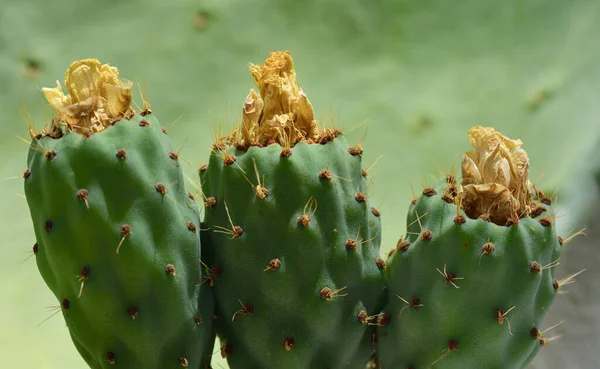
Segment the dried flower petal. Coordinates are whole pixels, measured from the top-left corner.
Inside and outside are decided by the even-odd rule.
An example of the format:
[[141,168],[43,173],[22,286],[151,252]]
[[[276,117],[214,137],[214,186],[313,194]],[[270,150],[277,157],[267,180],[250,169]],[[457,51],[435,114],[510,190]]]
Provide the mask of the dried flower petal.
[[[84,59],[71,64],[65,75],[65,84],[68,95],[64,93],[58,81],[56,88],[42,88],[43,93],[52,107],[58,111],[58,117],[53,124],[62,124],[67,126],[68,130],[81,133],[102,131],[114,121],[121,118],[131,107],[132,95],[131,93],[133,82],[120,80],[117,68],[112,67],[107,64],[102,65],[97,59]],[[57,126],[52,126],[48,131],[54,130]]]
[[529,160],[526,152],[520,147],[522,144],[521,140],[512,140],[489,127],[476,126],[469,131],[469,139],[473,149],[463,156],[462,167],[463,186],[462,203],[467,215],[472,218],[477,218],[483,214],[487,215],[492,222],[504,225],[509,220],[517,219],[530,213],[529,205],[530,201],[530,185],[528,177]]
[[272,52],[263,65],[251,65],[249,69],[260,92],[260,96],[252,89],[245,101],[242,118],[242,136],[247,143],[256,142],[264,144],[272,141],[290,146],[304,139],[314,139],[319,132],[313,108],[306,96],[296,82],[296,75],[290,53],[286,52]]

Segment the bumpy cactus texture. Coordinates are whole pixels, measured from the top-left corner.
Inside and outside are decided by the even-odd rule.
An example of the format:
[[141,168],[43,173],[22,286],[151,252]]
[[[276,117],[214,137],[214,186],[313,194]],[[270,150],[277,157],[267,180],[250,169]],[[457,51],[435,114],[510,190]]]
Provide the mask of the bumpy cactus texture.
[[[522,368],[533,359],[540,346],[545,345],[554,332],[545,333],[543,320],[560,287],[571,279],[559,281],[554,278],[564,240],[558,237],[555,230],[555,217],[550,206],[551,200],[539,191],[533,196],[523,184],[527,184],[527,155],[517,147],[513,152],[499,144],[480,158],[478,170],[467,155],[464,160],[462,186],[453,175],[448,175],[445,186],[427,187],[410,207],[407,222],[407,237],[400,239],[396,249],[392,251],[386,271],[387,295],[386,316],[378,330],[380,362],[386,367],[403,368]],[[495,161],[498,149],[506,149],[506,156]],[[491,182],[475,184],[470,182],[475,178],[486,181],[492,178]],[[475,211],[474,205],[485,205],[482,212]],[[517,201],[519,192],[523,194],[521,207]],[[481,195],[476,201],[471,201],[474,193]],[[487,131],[488,137],[496,138]]]
[[[214,341],[212,329],[213,300],[209,290],[200,291],[201,272],[200,265],[199,214],[195,203],[185,190],[180,160],[171,147],[168,137],[155,117],[147,111],[145,116],[137,115],[111,120],[111,124],[103,128],[102,113],[97,112],[81,119],[79,115],[70,115],[73,119],[68,122],[57,116],[62,125],[54,124],[42,133],[35,134],[29,151],[28,168],[24,175],[25,189],[36,237],[34,252],[41,275],[58,300],[56,311],[62,313],[76,347],[91,368],[202,368],[210,363]],[[104,101],[102,96],[95,96],[103,84],[81,90],[81,73],[90,76],[98,63],[90,59],[80,68],[71,69],[67,76],[68,98],[50,101],[60,105],[60,100],[70,105],[78,94],[93,100]],[[81,108],[85,102],[61,110],[61,114]],[[47,96],[60,97],[60,89],[52,90],[46,89]],[[112,113],[107,109],[104,117],[108,118]],[[123,112],[130,107],[126,101]],[[83,121],[89,117],[96,122]],[[92,78],[82,80],[87,84]]]
[[[232,368],[364,368],[373,354],[371,318],[383,287],[382,260],[378,258],[381,231],[378,211],[369,205],[367,173],[361,166],[362,147],[351,147],[340,133],[332,129],[323,129],[318,134],[310,127],[315,121],[298,119],[298,127],[309,127],[305,134],[314,136],[314,140],[304,137],[296,144],[284,143],[259,144],[263,135],[252,135],[246,128],[244,138],[230,146],[232,140],[216,142],[208,165],[200,168],[206,206],[203,235],[203,260],[208,268],[207,283],[213,286],[217,303],[217,330],[222,342],[221,352]],[[312,117],[312,109],[306,99],[302,109],[284,112],[288,104],[280,102],[291,96],[290,102],[303,96],[301,91],[285,90],[296,82],[282,77],[293,75],[289,54],[274,53],[266,63],[264,73],[254,74],[264,102],[252,91],[246,101],[244,123],[254,114],[270,119],[275,113],[279,122],[286,116]],[[266,69],[277,62],[290,63],[275,71]],[[248,105],[264,107],[258,111],[251,110]],[[286,132],[283,125],[273,131]],[[294,137],[293,129],[283,136]],[[252,128],[265,129],[266,124]],[[275,134],[274,140],[283,139]]]
[[507,227],[494,224],[482,219],[471,219],[460,213],[466,223],[456,222],[456,206],[441,199],[446,189],[438,189],[438,194],[423,194],[410,211],[408,237],[402,241],[387,264],[388,304],[384,310],[390,319],[388,324],[379,329],[379,350],[381,362],[387,367],[409,368],[427,368],[439,359],[435,368],[457,368],[474,367],[497,368],[523,368],[533,357],[545,339],[540,333],[545,326],[542,322],[559,288],[558,284],[554,285],[554,268],[559,257],[561,248],[549,215],[542,213],[537,218],[522,218],[519,224]]
[[[0,10],[0,106],[2,125],[0,179],[22,175],[24,145],[14,137],[27,135],[20,112],[23,105],[37,126],[51,118],[51,111],[40,97],[38,86],[50,86],[72,60],[94,56],[118,66],[123,74],[139,82],[177,148],[190,135],[180,155],[193,165],[181,164],[190,177],[209,154],[210,136],[195,133],[210,130],[219,118],[239,116],[240,101],[252,84],[245,70],[246,63],[262,61],[270,50],[291,49],[304,87],[315,106],[335,116],[350,144],[362,137],[363,129],[351,129],[365,120],[372,123],[366,136],[363,163],[369,165],[382,155],[370,174],[384,174],[373,184],[371,201],[382,211],[383,234],[382,247],[386,251],[394,246],[399,233],[390,231],[404,224],[411,182],[416,186],[424,176],[450,166],[464,142],[464,132],[474,124],[486,124],[527,141],[530,157],[538,163],[533,176],[545,191],[564,183],[559,199],[562,218],[558,226],[569,232],[584,226],[579,215],[597,204],[590,173],[599,167],[590,165],[599,132],[600,92],[600,50],[597,46],[600,3],[595,0],[512,0],[497,2],[466,0],[460,2],[407,0],[372,3],[356,0],[274,0],[140,1],[4,1]],[[44,307],[56,302],[40,279],[33,259],[21,264],[34,241],[21,180],[1,181],[2,205],[9,210],[0,220],[2,252],[0,275],[5,283],[0,288],[7,303],[0,306],[0,340],[3,344],[3,365],[23,366],[23,356],[33,368],[78,368],[84,365],[72,346],[62,319],[55,317],[36,327],[48,315]],[[562,337],[568,356],[548,349],[542,354],[563,366],[589,368],[597,363],[593,353],[600,349],[598,341],[578,332],[579,342]],[[555,314],[556,322],[590,319],[595,313],[582,314],[580,309],[589,302],[594,293],[583,293],[581,299],[565,304],[564,314]],[[214,367],[227,366],[216,356]],[[582,282],[581,289],[593,288]],[[565,324],[556,329],[565,333]],[[574,294],[563,296],[567,302]]]

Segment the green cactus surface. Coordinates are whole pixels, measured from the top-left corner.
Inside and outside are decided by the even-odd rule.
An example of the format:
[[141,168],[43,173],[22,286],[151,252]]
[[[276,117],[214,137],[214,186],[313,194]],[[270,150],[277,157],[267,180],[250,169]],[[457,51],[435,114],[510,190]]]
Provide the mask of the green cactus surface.
[[[374,347],[372,341],[374,331],[369,324],[383,289],[383,260],[378,258],[381,235],[379,212],[368,204],[368,174],[361,164],[362,148],[358,145],[351,147],[336,129],[324,129],[313,139],[305,139],[292,145],[274,143],[262,145],[258,142],[248,148],[241,144],[216,143],[208,165],[200,167],[200,176],[205,196],[206,210],[202,236],[204,261],[208,271],[207,283],[213,286],[217,303],[217,331],[222,343],[221,353],[228,361],[231,368],[363,368],[371,360]],[[266,96],[262,117],[268,116],[274,99],[269,93],[269,86],[261,87],[261,95]],[[281,61],[275,57],[270,59],[274,63]]]
[[[474,192],[480,194],[490,189],[494,191],[491,205],[485,204],[480,215],[475,208],[488,198],[482,196],[471,202],[466,187],[457,183],[454,175],[447,175],[445,186],[427,187],[409,208],[407,223],[407,237],[400,238],[396,249],[391,251],[386,270],[387,301],[378,331],[378,354],[383,367],[404,368],[438,368],[443,369],[466,368],[524,368],[533,358],[540,347],[548,343],[554,334],[551,330],[546,331],[543,320],[561,286],[570,282],[570,278],[559,281],[554,276],[565,240],[557,236],[551,199],[540,192],[533,191],[535,195],[523,190],[526,216],[501,219],[505,205],[513,199],[506,188],[499,189],[484,183]],[[496,158],[492,154],[479,162],[488,167],[496,178],[511,178],[505,182],[518,189],[516,170],[505,171],[490,163]]]
[[379,330],[378,349],[383,367],[406,368],[463,368],[467,367],[504,368],[523,368],[533,357],[545,339],[540,334],[544,327],[542,321],[556,294],[554,284],[554,268],[560,254],[561,248],[553,226],[540,220],[549,220],[543,213],[537,218],[521,219],[520,224],[507,227],[494,224],[482,219],[466,219],[465,223],[455,222],[456,206],[442,200],[443,190],[436,195],[423,195],[411,209],[409,237],[403,240],[388,262],[387,270],[388,304],[384,310],[390,319]]
[[[530,175],[546,193],[559,193],[558,215],[569,214],[556,223],[558,234],[565,236],[586,226],[587,212],[598,207],[598,185],[591,173],[598,173],[598,138],[600,134],[600,53],[597,30],[600,19],[600,2],[592,0],[425,1],[298,0],[116,1],[5,1],[0,8],[0,107],[3,131],[0,141],[0,190],[4,214],[0,219],[0,243],[3,247],[0,262],[0,291],[5,300],[0,309],[0,337],[3,366],[54,369],[85,367],[59,314],[37,326],[50,315],[44,307],[58,304],[38,273],[33,257],[25,262],[35,241],[22,184],[22,176],[27,148],[16,136],[26,137],[25,119],[38,126],[51,119],[52,111],[41,97],[38,87],[52,85],[68,63],[92,56],[119,66],[121,72],[139,84],[167,131],[177,151],[183,142],[180,165],[189,178],[196,177],[197,166],[207,161],[211,143],[210,131],[216,121],[238,122],[240,102],[253,84],[244,71],[248,63],[262,60],[270,50],[291,50],[305,90],[319,111],[332,114],[350,144],[361,138],[368,125],[363,162],[372,176],[380,175],[370,188],[370,201],[382,214],[382,251],[393,249],[405,222],[411,191],[425,176],[432,184],[455,161],[465,143],[464,132],[475,124],[484,124],[527,141],[531,161],[537,163]],[[559,295],[564,308],[549,314],[552,323],[578,321],[584,329],[570,333],[565,323],[553,331],[564,336],[546,347],[534,367],[587,368],[596,367],[600,341],[594,339],[596,311],[587,311],[596,296],[592,279],[585,274],[578,282],[584,294]],[[582,241],[581,255],[595,255],[594,242],[589,236]],[[228,367],[215,348],[214,368]],[[571,272],[581,263],[573,255]],[[588,269],[597,264],[589,257]]]
[[101,132],[82,134],[70,125],[53,126],[46,132],[35,135],[29,150],[28,168],[24,175],[25,191],[37,240],[34,251],[40,273],[58,300],[57,313],[62,313],[76,347],[91,368],[203,368],[210,363],[214,341],[212,330],[213,300],[210,290],[198,287],[202,278],[200,264],[199,213],[193,198],[185,191],[180,161],[170,145],[169,138],[155,117],[149,111],[117,120]]

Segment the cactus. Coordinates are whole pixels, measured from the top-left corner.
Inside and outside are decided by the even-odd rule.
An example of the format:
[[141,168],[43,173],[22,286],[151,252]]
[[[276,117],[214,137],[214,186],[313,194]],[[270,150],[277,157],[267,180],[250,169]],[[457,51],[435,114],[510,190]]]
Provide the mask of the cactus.
[[551,205],[552,200],[530,183],[528,176],[529,160],[520,140],[511,140],[492,129],[478,126],[468,131],[473,150],[463,156],[461,184],[450,174],[443,185],[425,188],[422,195],[409,207],[407,237],[399,240],[397,248],[391,252],[386,272],[387,302],[378,332],[380,360],[385,367],[408,368],[523,368],[534,356],[540,347],[551,341],[542,321],[560,287],[570,282],[572,277],[559,281],[553,277],[565,240],[556,235],[554,210]]
[[[526,141],[529,156],[536,164],[530,175],[547,194],[559,193],[559,214],[569,214],[556,224],[558,234],[584,226],[587,211],[597,208],[598,191],[592,173],[598,173],[597,150],[599,133],[600,57],[596,33],[600,1],[566,1],[510,0],[502,3],[466,0],[459,6],[449,1],[413,1],[369,3],[349,0],[279,0],[224,0],[193,3],[186,1],[143,1],[112,2],[35,1],[31,2],[7,2],[0,13],[1,42],[4,52],[0,58],[0,108],[2,112],[2,178],[21,176],[24,169],[23,148],[14,137],[24,135],[20,107],[25,106],[35,123],[48,120],[47,104],[40,103],[38,87],[49,85],[70,61],[89,54],[118,65],[122,74],[138,79],[174,142],[182,142],[187,132],[191,135],[180,155],[195,163],[208,155],[211,134],[191,134],[210,131],[211,120],[238,113],[239,105],[234,103],[251,86],[242,66],[263,57],[270,49],[291,48],[305,89],[315,106],[331,108],[339,121],[348,121],[348,128],[367,119],[373,123],[364,144],[368,149],[362,160],[366,164],[383,154],[371,174],[382,174],[372,188],[371,202],[384,214],[382,248],[386,252],[395,245],[399,231],[389,232],[405,222],[411,181],[418,181],[419,171],[426,175],[451,163],[467,129],[480,121]],[[29,211],[22,197],[22,180],[1,181],[4,207],[10,209],[0,223],[3,248],[2,279],[20,282],[3,284],[2,292],[7,302],[0,313],[0,341],[4,342],[3,366],[21,366],[25,356],[29,366],[49,368],[83,367],[61,319],[54,318],[35,328],[46,315],[44,307],[55,300],[41,281],[33,260],[20,264],[36,239],[30,231]],[[592,292],[578,299],[572,294],[562,299],[567,308],[551,315],[560,320],[587,319],[580,309],[595,303]],[[576,332],[589,347],[571,351],[570,367],[587,367],[599,345],[588,333]],[[352,144],[360,133],[344,128],[344,135]],[[563,350],[543,350],[547,362]],[[217,354],[212,367],[227,366]],[[562,325],[555,332],[571,339]],[[183,163],[190,177],[196,174]],[[594,247],[591,237],[585,246]]]
[[380,213],[369,201],[372,178],[362,165],[363,143],[351,146],[335,124],[318,123],[311,103],[298,84],[290,52],[274,52],[263,64],[249,67],[259,92],[251,90],[244,102],[241,124],[225,135],[216,130],[210,161],[199,168],[205,211],[202,225],[193,194],[185,192],[180,154],[171,149],[168,136],[145,101],[139,114],[132,108],[132,82],[121,80],[117,69],[91,58],[73,63],[66,74],[67,96],[60,85],[42,90],[57,114],[39,133],[32,127],[28,166],[22,177],[37,240],[33,250],[41,275],[60,303],[54,309],[63,315],[76,348],[91,367],[210,368],[215,335],[221,338],[220,352],[232,369],[274,367],[325,368],[432,367],[449,369],[466,367],[523,368],[552,338],[541,324],[559,289],[573,280],[574,275],[559,281],[553,276],[566,240],[557,236],[553,201],[529,181],[529,157],[520,140],[512,140],[490,128],[476,127],[468,132],[473,149],[463,156],[461,182],[451,173],[441,185],[426,188],[409,206],[407,235],[389,255],[388,263],[379,257],[381,238]]
[[232,368],[363,368],[371,359],[373,330],[370,323],[383,287],[382,260],[378,258],[381,233],[379,212],[369,205],[367,172],[361,166],[362,145],[350,147],[338,128],[317,125],[312,106],[296,82],[292,59],[288,51],[270,54],[264,66],[253,65],[249,68],[261,93],[251,90],[245,101],[241,126],[225,137],[216,137],[209,163],[200,167],[200,176],[205,196],[205,213],[202,256],[207,270],[206,283],[213,286],[217,305],[217,332],[222,342],[221,352]]
[[55,312],[63,314],[74,344],[91,368],[203,368],[209,365],[214,339],[212,326],[213,304],[211,291],[197,287],[202,277],[200,267],[199,215],[193,197],[185,192],[181,164],[177,153],[172,151],[167,133],[152,114],[147,103],[138,115],[131,106],[131,83],[120,79],[117,69],[92,58],[73,63],[66,73],[67,96],[60,87],[44,89],[45,96],[58,114],[41,132],[30,131],[32,138],[25,178],[25,191],[37,240],[34,250],[40,274],[60,303]]

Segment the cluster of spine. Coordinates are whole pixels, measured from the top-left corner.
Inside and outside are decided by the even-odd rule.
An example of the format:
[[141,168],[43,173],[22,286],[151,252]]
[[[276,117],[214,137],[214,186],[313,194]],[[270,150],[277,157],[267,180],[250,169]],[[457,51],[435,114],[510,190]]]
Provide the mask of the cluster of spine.
[[246,96],[240,125],[229,134],[216,137],[208,163],[198,168],[203,193],[204,217],[202,224],[194,196],[185,190],[180,157],[172,149],[167,135],[146,104],[138,115],[131,106],[131,82],[121,80],[116,69],[91,58],[73,63],[66,74],[66,95],[59,86],[42,90],[57,115],[41,132],[30,131],[32,139],[23,179],[37,241],[33,249],[41,275],[56,297],[75,346],[91,368],[210,368],[215,335],[221,338],[220,352],[232,369],[281,368],[373,369],[378,368],[524,368],[551,338],[542,322],[559,289],[573,279],[558,280],[554,276],[565,240],[556,235],[551,201],[528,180],[529,160],[520,140],[511,140],[490,128],[476,127],[468,132],[473,149],[463,156],[461,179],[449,174],[439,186],[426,188],[409,206],[406,234],[384,260],[379,256],[381,237],[380,212],[369,204],[370,175],[362,166],[362,144],[350,146],[340,130],[318,124],[310,101],[297,83],[290,52],[275,52],[261,65],[249,66],[257,89]]

